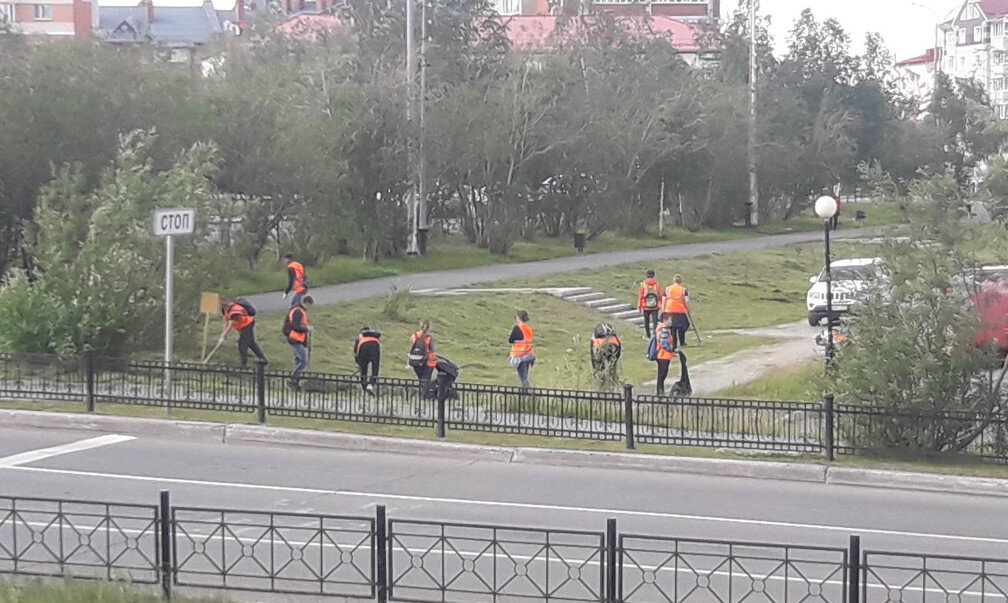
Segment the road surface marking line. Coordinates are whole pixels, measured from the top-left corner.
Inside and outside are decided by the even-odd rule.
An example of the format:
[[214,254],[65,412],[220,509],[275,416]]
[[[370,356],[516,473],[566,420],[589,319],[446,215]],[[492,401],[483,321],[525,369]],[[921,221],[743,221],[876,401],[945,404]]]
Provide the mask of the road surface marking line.
[[418,502],[511,508],[545,511],[577,512],[610,515],[617,515],[715,523],[762,526],[866,534],[1001,544],[1008,544],[1008,539],[984,537],[952,535],[842,526],[829,526],[755,519],[730,518],[660,512],[528,503],[403,495],[343,490],[333,490],[286,486],[265,485],[178,478],[160,477],[19,466],[7,467],[0,465],[0,469],[111,479],[117,479],[172,484],[266,490],[293,493],[367,498]]
[[38,461],[53,457],[87,450],[136,439],[134,436],[114,434],[109,434],[60,445],[34,450],[0,458],[0,468],[15,468],[21,465]]

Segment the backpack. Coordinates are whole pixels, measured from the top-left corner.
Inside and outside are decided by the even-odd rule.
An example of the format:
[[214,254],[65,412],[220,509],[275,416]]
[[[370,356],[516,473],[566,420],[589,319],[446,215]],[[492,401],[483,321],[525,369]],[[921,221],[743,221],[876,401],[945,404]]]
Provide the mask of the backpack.
[[291,316],[293,312],[291,308],[285,315],[283,322],[281,331],[285,337],[289,337],[292,332],[292,327]]
[[650,339],[647,348],[646,352],[646,356],[647,360],[654,362],[658,360],[658,344],[657,339],[654,334]]
[[254,306],[246,299],[242,297],[235,298],[235,303],[245,309],[249,316],[256,316],[257,312]]
[[407,356],[407,361],[410,367],[422,367],[427,365],[428,355],[428,346],[429,336],[419,337],[412,343]]
[[648,310],[654,310],[659,309],[660,297],[657,291],[650,287],[646,292],[643,299],[644,308]]

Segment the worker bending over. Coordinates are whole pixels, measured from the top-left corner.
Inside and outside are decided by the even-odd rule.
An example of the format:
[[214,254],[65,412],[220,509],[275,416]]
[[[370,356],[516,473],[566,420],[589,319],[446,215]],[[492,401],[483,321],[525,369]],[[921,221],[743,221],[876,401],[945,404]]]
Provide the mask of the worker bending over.
[[[360,382],[363,390],[375,396],[375,388],[380,368],[381,346],[380,339],[381,333],[365,325],[359,332],[353,346],[354,356],[360,375]],[[367,377],[370,367],[370,378]]]
[[254,327],[256,311],[252,305],[241,297],[233,301],[221,301],[220,306],[221,313],[225,320],[219,342],[223,342],[232,330],[238,331],[239,335],[237,344],[241,368],[246,370],[249,349],[258,357],[260,362],[268,363],[267,359],[255,340]]

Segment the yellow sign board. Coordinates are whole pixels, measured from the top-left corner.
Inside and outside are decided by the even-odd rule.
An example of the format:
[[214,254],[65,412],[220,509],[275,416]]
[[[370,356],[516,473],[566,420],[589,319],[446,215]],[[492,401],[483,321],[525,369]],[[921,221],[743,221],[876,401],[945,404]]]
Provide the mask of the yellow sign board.
[[214,292],[204,292],[201,294],[200,305],[200,312],[207,315],[211,315],[216,313],[219,311],[220,295]]

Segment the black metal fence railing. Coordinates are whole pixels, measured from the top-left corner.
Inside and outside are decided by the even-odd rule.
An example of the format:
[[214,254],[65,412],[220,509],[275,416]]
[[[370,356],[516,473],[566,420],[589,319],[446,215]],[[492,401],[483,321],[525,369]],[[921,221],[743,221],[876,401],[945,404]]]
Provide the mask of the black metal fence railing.
[[374,598],[375,571],[374,552],[374,517],[351,517],[174,507],[171,512],[172,530],[173,569],[175,584],[213,588],[238,588],[242,590],[364,598]]
[[163,490],[157,506],[30,498],[0,497],[0,574],[67,577],[159,584],[167,599],[176,587],[364,600],[433,602],[536,601],[615,603],[769,602],[873,603],[877,601],[912,603],[1003,603],[1008,600],[1008,559],[961,557],[904,552],[861,551],[860,537],[851,535],[847,548],[700,539],[618,533],[616,519],[608,519],[604,532],[386,518],[385,507],[377,505],[374,516],[360,517],[171,506],[169,493]]
[[652,536],[621,535],[619,540],[620,560],[619,600],[626,603],[643,602],[716,601],[737,602],[755,600],[773,603],[787,603],[801,601],[843,602],[847,600],[848,586],[848,553],[847,549],[667,538]]
[[288,372],[268,371],[261,365],[249,370],[189,363],[138,362],[87,355],[76,359],[42,355],[0,354],[0,399],[83,401],[85,410],[92,412],[99,403],[157,406],[253,414],[263,424],[272,416],[431,427],[442,437],[447,429],[623,442],[630,449],[638,444],[711,447],[795,454],[821,454],[831,461],[835,454],[862,454],[866,453],[940,455],[1008,464],[1008,414],[952,411],[900,412],[885,408],[833,403],[829,394],[820,402],[727,399],[702,397],[668,398],[635,394],[629,385],[620,393],[540,389],[460,383],[447,399],[438,401],[432,392],[421,392],[416,380],[379,378],[371,391],[365,391],[356,376],[320,373],[303,374],[296,388],[290,388]]
[[160,560],[158,544],[160,540],[157,506],[152,506],[0,496],[0,572],[41,576],[54,575],[112,580],[127,578],[136,583],[157,583]]

